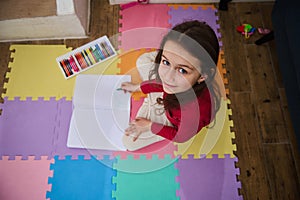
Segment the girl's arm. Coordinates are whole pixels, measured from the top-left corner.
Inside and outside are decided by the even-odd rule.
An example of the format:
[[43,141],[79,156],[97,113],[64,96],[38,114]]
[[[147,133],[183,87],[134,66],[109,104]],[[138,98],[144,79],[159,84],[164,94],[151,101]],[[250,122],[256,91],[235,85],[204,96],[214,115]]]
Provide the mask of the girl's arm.
[[126,129],[125,134],[133,136],[134,141],[139,137],[141,133],[151,130],[151,132],[155,134],[163,137],[169,140],[180,143],[185,142],[197,134],[201,129],[209,124],[211,119],[211,105],[208,101],[207,103],[201,102],[204,103],[200,107],[200,113],[198,108],[193,103],[183,109],[179,110],[173,114],[172,124],[175,126],[169,126],[154,122],[144,118],[138,118],[134,120],[134,121],[130,123],[130,127]]
[[145,81],[140,84],[135,84],[131,82],[123,82],[121,85],[122,90],[124,90],[126,92],[137,92],[141,91],[145,94],[147,94],[153,92],[163,92],[163,88],[161,83],[160,83],[155,80],[148,80],[150,81]]
[[163,92],[163,87],[161,83],[156,80],[152,79],[154,80],[150,80],[142,82],[140,86],[141,91],[145,94],[147,94],[153,92]]
[[199,102],[195,101],[188,104],[184,106],[180,109],[172,111],[172,115],[170,120],[173,126],[166,126],[162,124],[156,123],[153,122],[151,126],[151,130],[154,134],[159,135],[169,140],[180,143],[185,142],[194,136],[204,127],[208,125],[211,121],[211,103],[209,99]]
[[136,92],[141,91],[140,86],[140,84],[135,84],[131,82],[123,82],[121,85],[121,89],[125,91],[126,92]]
[[187,141],[197,134],[202,128],[209,124],[210,123],[200,122],[200,124],[194,123],[196,124],[190,124],[190,123],[183,126],[177,127],[166,126],[161,124],[152,122],[151,129],[151,131],[157,135],[161,136],[167,139],[175,142],[182,143]]
[[193,124],[194,128],[190,127],[185,129],[186,130],[180,130],[180,128],[176,127],[167,126],[157,123],[153,123],[152,121],[151,131],[157,135],[161,136],[165,138],[174,142],[182,143],[187,141],[191,138],[198,133],[198,126],[196,129],[195,124],[194,126]]

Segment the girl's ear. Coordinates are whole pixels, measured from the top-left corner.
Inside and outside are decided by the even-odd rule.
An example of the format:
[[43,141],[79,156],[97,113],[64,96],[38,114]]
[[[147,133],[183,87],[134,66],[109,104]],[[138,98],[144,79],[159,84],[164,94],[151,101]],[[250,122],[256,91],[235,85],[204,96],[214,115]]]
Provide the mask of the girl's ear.
[[198,80],[197,81],[198,85],[199,84],[207,79],[208,76],[206,74],[202,74]]

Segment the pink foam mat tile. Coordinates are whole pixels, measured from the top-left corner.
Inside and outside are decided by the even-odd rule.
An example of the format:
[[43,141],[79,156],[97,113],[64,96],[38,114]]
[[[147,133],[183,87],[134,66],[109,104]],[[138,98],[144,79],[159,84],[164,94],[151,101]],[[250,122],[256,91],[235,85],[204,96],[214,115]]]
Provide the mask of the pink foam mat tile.
[[133,49],[137,50],[138,49],[158,49],[160,44],[160,42],[165,34],[167,33],[168,29],[159,27],[146,27],[142,28],[134,29],[122,32],[120,43],[120,49],[126,52]]
[[118,22],[123,25],[120,28],[120,32],[126,31],[131,29],[145,27],[169,27],[168,20],[169,18],[168,13],[169,9],[168,5],[164,4],[153,4],[149,5],[137,5],[120,11],[121,20]]
[[241,183],[237,181],[237,177],[240,173],[238,168],[235,168],[235,163],[239,159],[235,158],[230,158],[229,154],[224,157],[226,158],[220,158],[216,155],[214,155],[213,158],[206,159],[208,158],[194,159],[192,155],[187,159],[178,159],[176,166],[179,171],[179,176],[176,178],[180,185],[180,190],[179,188],[178,195],[181,200],[203,199],[212,200],[229,200],[242,200],[243,198],[238,193],[238,191],[241,187]]
[[158,48],[160,41],[163,36],[167,31],[170,26],[168,20],[169,22],[169,14],[168,16],[169,7],[165,4],[152,4],[150,5],[137,5],[120,11],[121,20],[119,20],[120,26],[119,32],[121,33],[119,38],[120,42],[120,49],[127,51],[131,49],[152,48]]
[[21,160],[20,155],[13,160],[9,160],[9,157],[3,157],[0,161],[0,199],[5,200],[14,200],[18,199],[27,200],[39,200],[46,199],[46,191],[51,189],[48,183],[48,177],[54,175],[50,169],[50,164],[54,162],[51,158],[49,161],[47,157],[43,157],[39,160],[34,160],[34,157],[28,157],[28,160]]

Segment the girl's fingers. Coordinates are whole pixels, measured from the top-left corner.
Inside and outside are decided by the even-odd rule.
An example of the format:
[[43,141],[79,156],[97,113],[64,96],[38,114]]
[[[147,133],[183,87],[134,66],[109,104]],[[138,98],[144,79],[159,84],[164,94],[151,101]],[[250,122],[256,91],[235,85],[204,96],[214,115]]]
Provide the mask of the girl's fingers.
[[131,134],[131,132],[126,130],[125,133],[126,136],[130,136]]
[[129,127],[124,131],[127,132],[134,132],[136,130],[135,127]]
[[137,124],[137,123],[140,119],[138,118],[130,122],[129,126],[126,130],[125,128],[125,135],[128,136],[132,136],[133,138],[133,142],[137,140],[141,134],[142,133],[140,129],[139,131],[139,129],[136,124]]
[[142,132],[135,132],[136,134],[133,138],[133,142],[135,142],[139,137],[141,133]]
[[134,128],[127,128],[125,131],[125,135],[127,136],[131,136],[133,138],[133,142],[137,140],[139,137],[141,133]]
[[134,136],[134,133],[138,132],[137,131],[135,126],[131,124],[130,125],[126,130],[125,128],[125,134],[126,136],[130,136],[130,135]]

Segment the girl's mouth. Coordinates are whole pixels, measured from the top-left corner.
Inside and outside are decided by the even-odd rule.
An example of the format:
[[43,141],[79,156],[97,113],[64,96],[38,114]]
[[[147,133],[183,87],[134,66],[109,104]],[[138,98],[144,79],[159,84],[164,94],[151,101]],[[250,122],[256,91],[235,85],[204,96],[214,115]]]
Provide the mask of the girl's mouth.
[[177,86],[169,84],[165,82],[163,82],[163,86],[164,85],[170,88],[175,88]]

